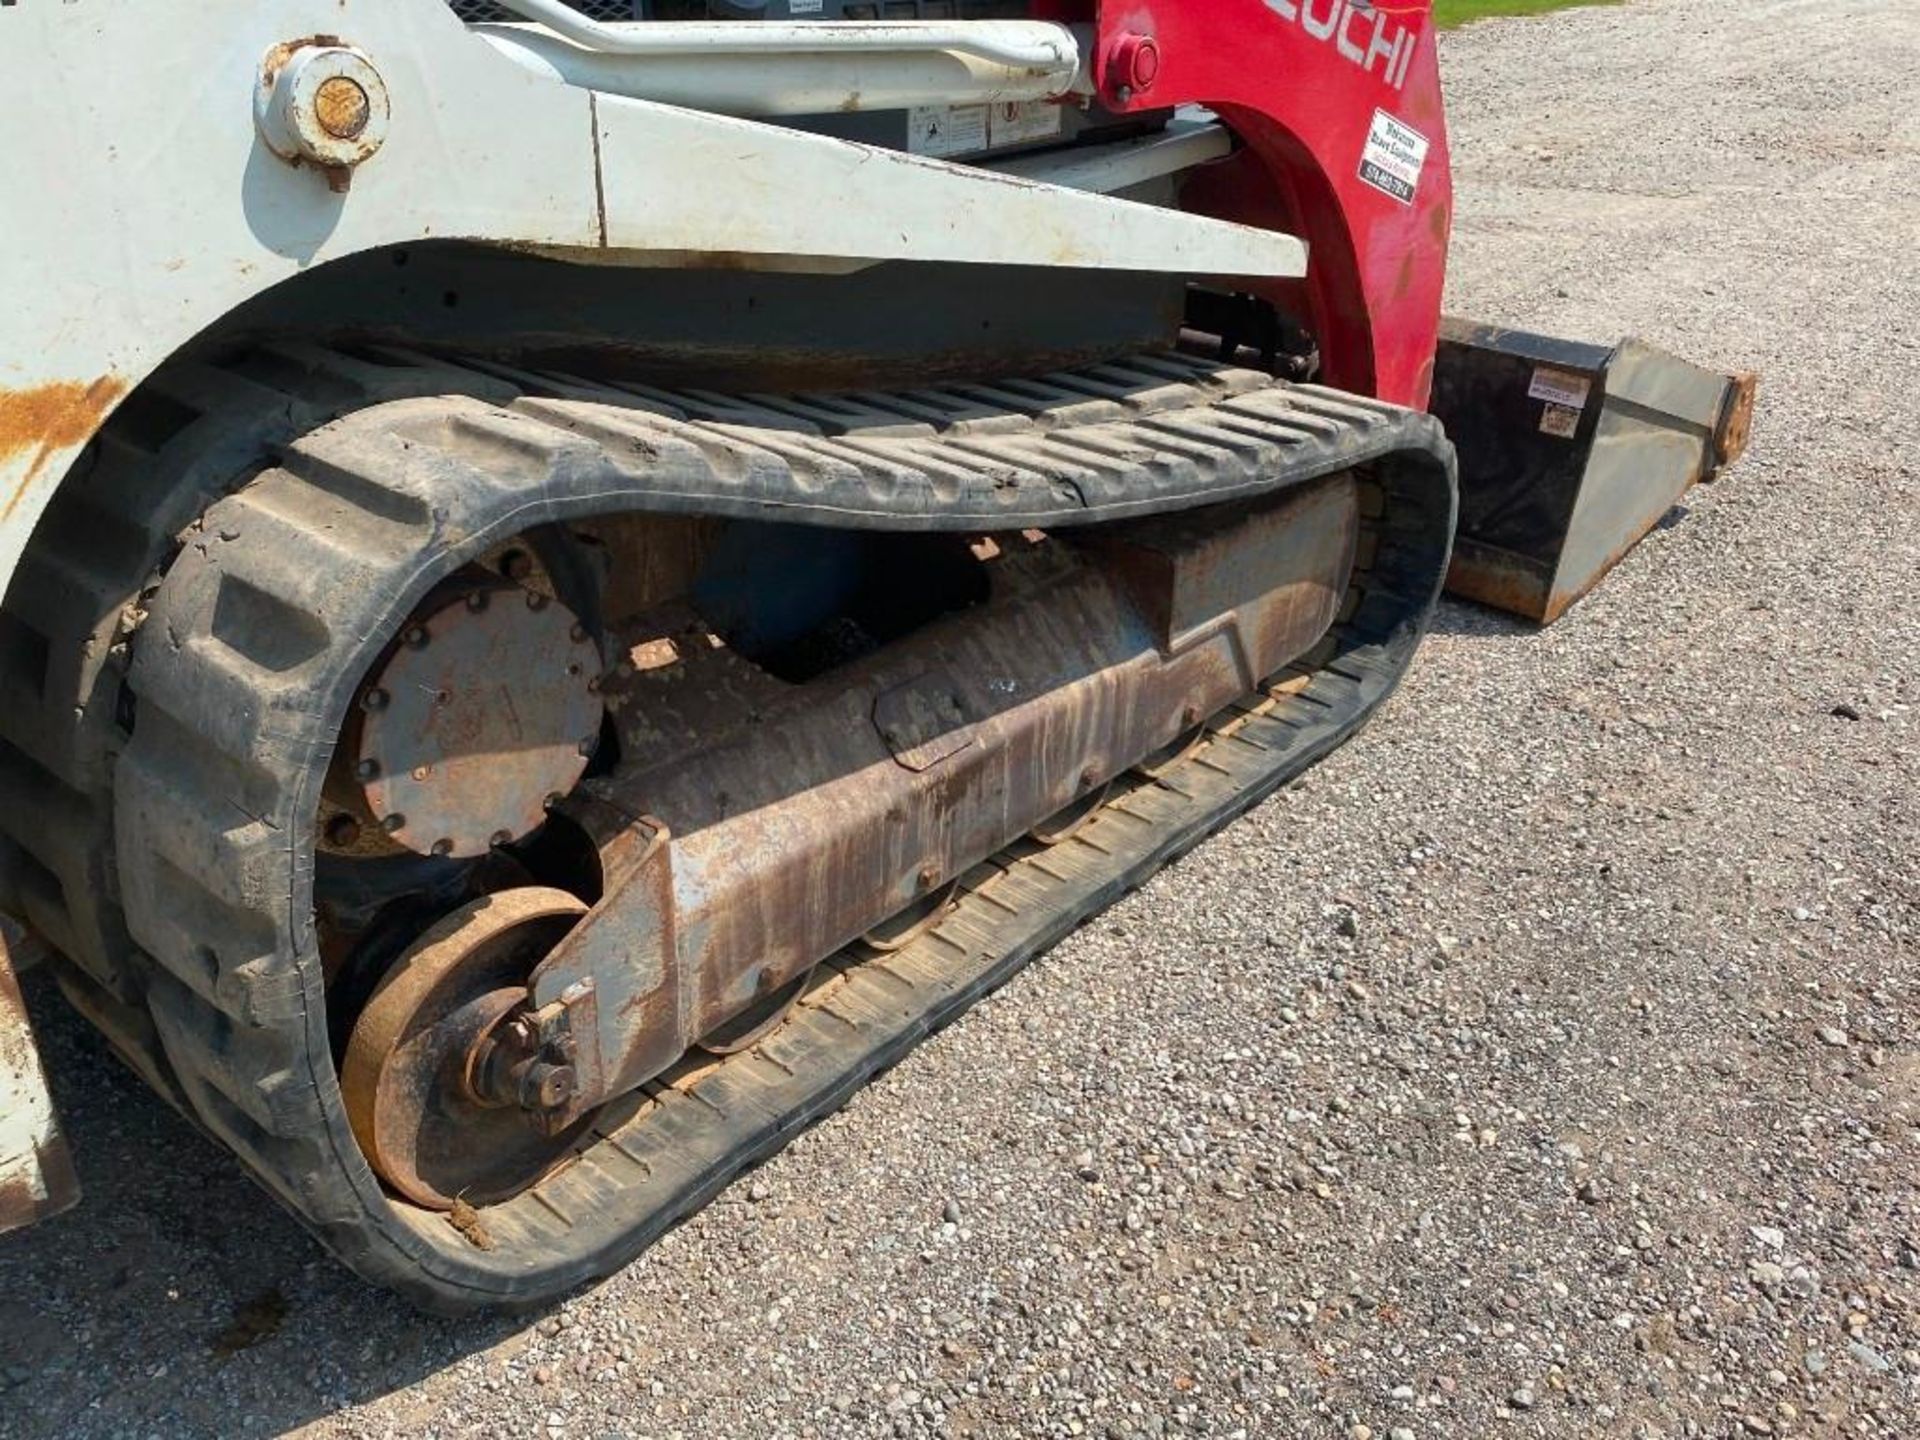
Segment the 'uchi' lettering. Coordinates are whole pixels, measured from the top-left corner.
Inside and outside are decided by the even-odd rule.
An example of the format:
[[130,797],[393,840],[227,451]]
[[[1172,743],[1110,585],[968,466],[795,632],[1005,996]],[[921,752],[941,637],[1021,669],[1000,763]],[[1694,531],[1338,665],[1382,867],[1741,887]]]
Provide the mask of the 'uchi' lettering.
[[1373,0],[1265,0],[1267,7],[1286,21],[1297,23],[1312,39],[1332,44],[1343,58],[1378,77],[1397,91],[1403,89],[1420,36],[1404,23],[1395,21]]

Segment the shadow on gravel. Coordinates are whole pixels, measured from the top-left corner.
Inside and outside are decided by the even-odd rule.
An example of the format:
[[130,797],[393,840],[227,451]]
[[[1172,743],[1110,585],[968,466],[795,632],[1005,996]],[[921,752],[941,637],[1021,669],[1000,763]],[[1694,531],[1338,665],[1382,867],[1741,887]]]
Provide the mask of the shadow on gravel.
[[1509,613],[1474,603],[1443,597],[1436,609],[1429,626],[1428,634],[1502,638],[1530,638],[1537,635],[1542,628],[1529,621]]
[[0,1239],[0,1432],[29,1436],[156,1435],[274,1435],[414,1383],[472,1352],[498,1345],[539,1318],[455,1322],[426,1317],[359,1281],[325,1254],[275,1201],[245,1178],[238,1164],[193,1130],[108,1053],[103,1043],[62,1001],[47,975],[34,973],[25,984],[85,1192],[80,1205],[60,1218]]

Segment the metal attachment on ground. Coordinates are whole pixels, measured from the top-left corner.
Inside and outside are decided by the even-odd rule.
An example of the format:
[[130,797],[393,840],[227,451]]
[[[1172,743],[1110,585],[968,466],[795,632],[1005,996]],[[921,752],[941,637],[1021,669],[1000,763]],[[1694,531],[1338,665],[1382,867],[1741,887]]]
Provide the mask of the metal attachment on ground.
[[1450,319],[1444,320],[1435,362],[1432,407],[1457,448],[1460,490],[1457,534],[1446,586],[1455,593],[1547,624],[1557,619],[1679,504],[1689,488],[1739,459],[1750,433],[1758,377],[1701,367],[1632,337],[1610,347]]
[[526,1013],[526,981],[535,966],[587,911],[588,906],[564,891],[525,886],[480,898],[449,914],[403,954],[377,987],[353,1028],[340,1072],[342,1093],[356,1139],[374,1170],[399,1195],[430,1208],[447,1209],[457,1196],[479,1205],[508,1197],[540,1177],[564,1152],[579,1125],[549,1126],[543,1112],[562,1112],[575,1091],[574,1073],[558,1037],[565,1025]]
[[274,47],[264,59],[255,92],[255,120],[266,145],[284,160],[320,166],[335,189],[343,189],[352,169],[375,155],[387,138],[391,105],[385,83],[369,58],[356,48],[334,43],[297,42]]
[[489,603],[500,592],[519,595],[518,587],[495,581],[441,590],[427,602],[362,690],[355,769],[365,810],[399,845],[421,854],[470,859],[537,828],[545,818],[548,797],[571,789],[586,767],[603,708],[589,681],[603,666],[599,651],[564,606]]

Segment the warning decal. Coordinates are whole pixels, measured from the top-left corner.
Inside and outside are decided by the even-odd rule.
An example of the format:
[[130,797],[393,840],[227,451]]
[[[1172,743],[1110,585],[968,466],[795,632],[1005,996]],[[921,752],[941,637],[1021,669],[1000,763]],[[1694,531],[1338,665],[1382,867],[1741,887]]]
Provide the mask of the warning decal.
[[1545,408],[1539,428],[1543,433],[1560,438],[1572,439],[1576,434],[1581,414],[1577,409],[1550,403]]
[[908,147],[911,153],[936,156],[972,153],[988,148],[988,105],[981,104],[968,106],[931,106],[913,107],[909,112]]
[[940,156],[974,153],[1001,146],[1058,136],[1063,130],[1063,107],[1047,101],[1011,101],[986,105],[913,107],[909,113],[908,148],[912,153]]
[[1416,193],[1430,143],[1424,135],[1381,110],[1376,110],[1363,153],[1359,174],[1362,181],[1404,203],[1410,204]]

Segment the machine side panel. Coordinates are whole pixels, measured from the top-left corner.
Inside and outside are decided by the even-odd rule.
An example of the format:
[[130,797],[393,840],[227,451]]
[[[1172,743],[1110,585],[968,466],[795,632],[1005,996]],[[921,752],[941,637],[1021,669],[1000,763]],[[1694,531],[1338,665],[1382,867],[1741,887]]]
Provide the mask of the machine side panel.
[[[17,115],[34,117],[34,143],[0,147],[0,192],[34,201],[9,207],[7,244],[0,248],[0,587],[5,585],[39,515],[76,455],[118,403],[166,357],[245,301],[306,270],[359,252],[427,239],[466,239],[602,262],[844,270],[892,258],[1170,272],[1201,269],[1275,278],[1304,272],[1305,247],[1288,236],[767,125],[593,93],[522,68],[463,27],[441,0],[391,0],[346,11],[326,0],[260,5],[244,0],[107,0],[85,6],[0,6],[0,89]],[[384,142],[355,168],[330,175],[280,159],[256,125],[255,103],[272,56],[321,40],[353,46],[380,77]],[[112,76],[111,83],[76,84],[74,76]]]
[[[1261,211],[1259,196],[1238,175],[1203,202],[1210,213],[1282,225],[1307,239],[1312,257],[1305,300],[1323,353],[1325,383],[1423,409],[1430,386],[1452,212],[1450,158],[1430,0],[1393,4],[1338,0],[1110,0],[1101,6],[1096,56],[1104,104],[1123,111],[1193,103],[1213,108],[1240,134],[1277,193],[1280,209]],[[1136,87],[1140,38],[1154,41],[1150,83]]]

